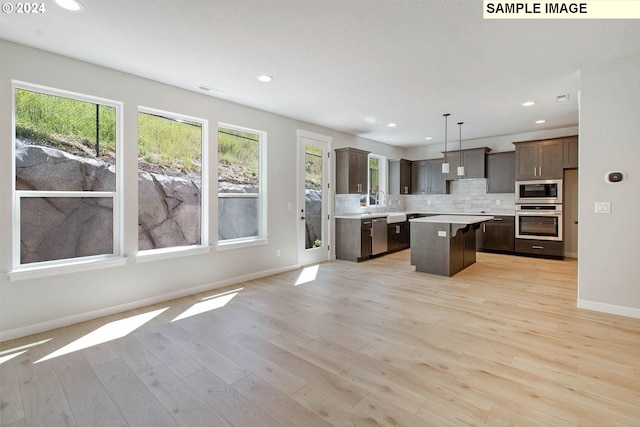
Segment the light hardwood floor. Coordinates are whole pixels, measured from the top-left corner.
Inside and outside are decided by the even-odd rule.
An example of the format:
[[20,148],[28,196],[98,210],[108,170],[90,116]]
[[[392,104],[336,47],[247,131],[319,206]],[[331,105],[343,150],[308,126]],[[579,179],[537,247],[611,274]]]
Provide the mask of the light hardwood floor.
[[[3,344],[1,351],[49,339],[1,365],[1,426],[155,426],[443,426],[454,425],[589,426],[640,425],[640,320],[576,309],[576,260],[557,261],[479,253],[477,263],[450,279],[414,272],[409,264],[409,250],[358,264],[338,261],[320,265],[316,280],[295,286],[299,270],[60,329]],[[37,363],[33,363],[112,322],[166,308],[127,336]],[[171,321],[190,308],[212,309],[181,320]],[[211,299],[225,291],[233,292]]]

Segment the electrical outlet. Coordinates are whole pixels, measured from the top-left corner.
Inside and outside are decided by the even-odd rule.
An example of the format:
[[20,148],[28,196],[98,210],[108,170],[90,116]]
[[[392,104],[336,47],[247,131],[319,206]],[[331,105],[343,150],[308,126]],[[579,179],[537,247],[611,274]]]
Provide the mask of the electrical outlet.
[[496,205],[500,205],[501,203],[501,202],[498,198],[496,201]]
[[279,248],[276,250],[276,254],[278,258],[279,257],[281,256],[281,250]]
[[291,210],[292,210],[293,204],[292,206],[292,202],[288,202],[288,209]]
[[438,231],[438,237],[447,237],[447,232],[445,231]]

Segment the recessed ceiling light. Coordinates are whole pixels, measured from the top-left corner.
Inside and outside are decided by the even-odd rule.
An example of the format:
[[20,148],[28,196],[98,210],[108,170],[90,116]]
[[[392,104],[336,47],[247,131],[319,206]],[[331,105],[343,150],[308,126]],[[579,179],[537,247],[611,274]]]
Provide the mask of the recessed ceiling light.
[[55,3],[61,7],[68,10],[73,11],[79,11],[85,8],[84,7],[78,0],[55,0]]
[[273,79],[274,78],[270,75],[261,75],[257,77],[258,80],[262,82],[271,82]]
[[388,127],[393,128],[397,127],[397,123],[391,122],[392,123],[388,123],[387,126]]
[[434,138],[430,137],[425,137],[425,140],[431,140]]
[[527,101],[522,104],[525,107],[531,106],[536,104],[536,101]]
[[542,119],[543,120],[538,120],[534,123],[538,124],[541,124],[546,123],[546,120]]

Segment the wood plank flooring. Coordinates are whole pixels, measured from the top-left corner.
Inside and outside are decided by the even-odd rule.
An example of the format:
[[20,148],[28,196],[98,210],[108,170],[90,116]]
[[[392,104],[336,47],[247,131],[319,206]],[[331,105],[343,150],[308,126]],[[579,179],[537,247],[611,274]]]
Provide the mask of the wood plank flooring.
[[[486,426],[640,426],[640,320],[576,309],[577,262],[538,259],[479,253],[477,263],[450,279],[416,272],[409,266],[409,250],[358,264],[340,261],[321,264],[315,280],[294,286],[301,269],[4,343],[0,356],[11,356],[9,349],[49,339],[0,365],[0,426],[187,426]],[[128,335],[37,363],[40,359],[111,322],[154,311],[161,313]],[[201,309],[200,314],[173,321],[188,309]]]

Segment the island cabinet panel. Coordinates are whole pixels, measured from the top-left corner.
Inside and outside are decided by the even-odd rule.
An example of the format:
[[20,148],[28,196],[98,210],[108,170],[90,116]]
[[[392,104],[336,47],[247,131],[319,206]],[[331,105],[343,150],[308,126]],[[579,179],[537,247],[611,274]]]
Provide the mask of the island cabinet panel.
[[410,235],[411,259],[411,264],[415,266],[416,271],[446,276],[450,277],[476,262],[476,233],[479,223],[463,225],[444,222],[420,222],[412,221]]
[[564,153],[564,165],[563,165],[565,169],[578,169],[578,136],[574,136],[572,137],[568,137],[563,139]]
[[389,189],[388,194],[392,195],[411,194],[411,161],[403,159],[397,160],[390,160],[388,171]]
[[369,152],[349,147],[335,150],[336,158],[336,194],[362,194],[368,192],[368,158]]
[[515,249],[515,216],[496,216],[491,220],[483,223],[476,234],[477,250],[508,253],[513,253]]
[[514,143],[516,147],[515,154],[516,180],[563,179],[563,172],[564,142],[562,138],[546,140],[519,142]]
[[504,152],[488,154],[486,158],[487,189],[487,193],[515,193],[515,151],[510,152]]
[[413,161],[411,164],[411,194],[417,195],[432,194],[447,194],[446,174],[442,174],[442,167],[443,159],[431,159],[429,160],[425,160]]
[[372,219],[350,219],[336,218],[336,258],[339,259],[353,261],[362,261],[368,259],[371,254],[371,229]]
[[409,247],[409,230],[408,221],[404,222],[387,224],[388,252],[394,252],[406,249]]

